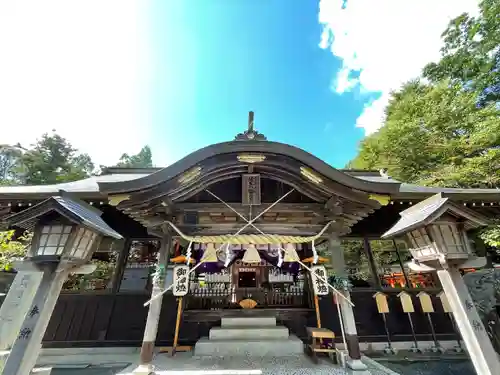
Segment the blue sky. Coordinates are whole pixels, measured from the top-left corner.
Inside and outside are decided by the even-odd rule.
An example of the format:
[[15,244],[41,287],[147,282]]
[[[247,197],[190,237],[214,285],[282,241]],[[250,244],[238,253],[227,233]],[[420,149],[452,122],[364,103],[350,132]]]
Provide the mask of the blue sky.
[[[155,97],[153,110],[155,127],[158,137],[152,145],[155,150],[161,149],[163,139],[174,138],[175,142],[168,142],[173,148],[172,153],[179,156],[211,143],[229,140],[246,127],[248,110],[255,111],[255,127],[271,140],[292,144],[307,150],[337,167],[343,167],[356,153],[357,142],[363,135],[362,129],[355,128],[354,124],[365,103],[372,96],[350,93],[340,96],[331,91],[331,79],[342,64],[340,60],[318,46],[322,28],[317,19],[318,3],[314,1],[239,1],[214,0],[177,2],[177,7],[168,2],[157,3],[152,10],[155,15],[152,26],[158,72],[154,84]],[[171,100],[178,100],[182,105],[170,107]],[[160,70],[166,66],[172,67],[168,72]]]
[[417,76],[425,64],[439,58],[440,36],[450,19],[464,12],[477,12],[477,0],[272,0],[44,0],[0,1],[0,119],[1,143],[31,144],[43,133],[55,130],[69,140],[79,151],[89,153],[97,165],[113,165],[124,152],[134,154],[145,144],[151,145],[156,166],[168,165],[197,149],[215,142],[227,141],[246,128],[248,111],[255,110],[255,127],[271,140],[295,145],[312,153],[336,167],[342,167],[355,156],[358,140],[380,128],[390,91],[398,89],[402,83]]

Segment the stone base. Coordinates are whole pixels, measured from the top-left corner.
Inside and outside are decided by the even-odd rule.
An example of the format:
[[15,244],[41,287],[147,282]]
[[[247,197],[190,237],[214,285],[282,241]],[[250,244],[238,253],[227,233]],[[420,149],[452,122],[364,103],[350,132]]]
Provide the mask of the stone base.
[[359,359],[348,359],[346,362],[347,368],[348,368],[355,371],[364,371],[368,368],[366,364],[364,363]]
[[239,316],[225,317],[221,318],[221,327],[214,327],[210,330],[208,338],[201,338],[195,345],[194,352],[196,356],[230,356],[281,357],[298,355],[302,354],[304,349],[302,341],[297,337],[293,335],[289,335],[289,331],[286,327],[277,325],[275,316],[264,315],[258,316],[245,316],[240,314]]
[[1,373],[2,375],[5,363],[5,362],[10,352],[8,351],[0,351],[0,375]]
[[153,374],[155,373],[154,368],[155,367],[151,364],[147,364],[149,365],[140,365],[132,371],[132,374],[135,375],[148,375]]
[[37,367],[39,368],[34,368],[31,373],[33,375],[50,375],[52,370],[52,368],[50,367]]
[[[35,375],[50,375],[52,370],[52,367],[48,366],[38,366],[40,367],[35,367],[31,372],[30,374]],[[3,374],[3,370],[5,362],[7,358],[10,353],[10,351],[0,351],[0,374],[4,375]]]

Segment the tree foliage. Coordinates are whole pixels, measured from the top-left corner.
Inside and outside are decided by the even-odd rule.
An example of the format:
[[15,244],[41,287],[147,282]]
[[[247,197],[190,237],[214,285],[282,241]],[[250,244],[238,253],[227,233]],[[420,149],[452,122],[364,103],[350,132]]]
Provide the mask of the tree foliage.
[[131,168],[148,168],[153,167],[152,156],[152,152],[150,146],[146,145],[140,150],[138,154],[132,155],[125,153],[122,155],[119,161],[116,165],[116,167]]
[[471,16],[465,13],[451,21],[448,27],[443,34],[444,45],[442,49],[442,57],[439,62],[429,64],[424,68],[423,75],[433,83],[448,79],[471,91],[478,92],[478,104],[482,106],[493,103],[499,103],[500,97],[500,0],[482,0],[479,5],[480,12],[477,18]]
[[0,185],[8,185],[12,184],[16,182],[16,176],[14,172],[14,169],[20,158],[22,154],[22,149],[20,145],[11,146],[9,145],[0,145]]
[[[92,159],[88,154],[80,153],[74,148],[68,140],[60,136],[55,131],[50,134],[46,133],[34,144],[26,149],[18,145],[13,146],[7,145],[0,145],[0,185],[11,185],[20,184],[39,185],[60,183],[80,180],[88,177],[96,173]],[[152,153],[149,146],[144,146],[138,154],[134,155],[123,154],[116,166],[132,168],[144,168],[152,166]]]
[[[480,4],[480,15],[475,18],[465,13],[451,21],[443,36],[442,58],[437,62],[428,64],[421,73],[425,79],[406,82],[399,91],[393,93],[386,109],[386,120],[380,130],[361,141],[358,155],[349,163],[350,167],[362,169],[387,169],[388,174],[399,181],[429,186],[464,188],[500,188],[500,16],[500,0],[483,0]],[[500,230],[497,226],[484,232],[480,237],[491,246],[500,247]]]
[[64,138],[54,132],[51,134],[45,133],[38,141],[22,154],[18,155],[15,166],[11,166],[10,173],[16,183],[35,185],[59,183],[78,180],[90,176],[94,169],[94,165],[90,157],[86,154],[78,154],[76,149]]
[[15,234],[15,230],[11,230],[7,231],[0,231],[0,271],[10,271],[12,268],[12,264],[14,261],[23,259],[26,253],[27,249],[31,242],[31,234],[26,233],[26,234],[16,239],[14,238]]
[[463,90],[460,86],[451,84],[449,80],[433,85],[416,81],[405,84],[401,91],[394,94],[386,110],[387,114],[384,126],[375,134],[366,138],[361,142],[359,154],[351,163],[352,167],[364,169],[386,168],[389,175],[401,181],[425,185],[468,188],[473,187],[491,188],[500,185],[500,173],[490,173],[500,168],[500,130],[499,111],[493,103],[480,108],[476,105],[477,93]]

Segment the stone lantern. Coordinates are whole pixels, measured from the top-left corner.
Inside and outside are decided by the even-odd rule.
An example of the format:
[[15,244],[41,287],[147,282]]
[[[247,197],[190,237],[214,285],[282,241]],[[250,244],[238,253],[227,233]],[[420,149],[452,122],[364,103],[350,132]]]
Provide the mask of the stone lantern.
[[488,219],[472,210],[452,202],[443,194],[437,194],[400,213],[401,219],[381,237],[387,238],[406,235],[413,259],[408,265],[413,270],[420,272],[436,272],[453,313],[456,322],[466,346],[471,359],[478,374],[491,375],[498,373],[500,362],[484,327],[459,270],[472,267],[476,268],[486,265],[485,258],[479,258],[475,256],[467,235],[468,230],[477,228],[488,224]]
[[[82,201],[73,198],[62,192],[60,196],[55,196],[5,219],[5,224],[33,231],[33,238],[25,260],[14,266],[19,272],[16,278],[25,273],[41,274],[35,285],[24,285],[24,289],[33,289],[32,293],[27,293],[16,296],[18,300],[26,300],[22,304],[27,310],[17,311],[18,319],[11,330],[15,330],[13,343],[5,361],[0,363],[1,373],[7,375],[25,375],[30,373],[36,362],[41,346],[41,342],[63,285],[70,273],[92,273],[96,267],[87,263],[103,237],[122,238],[122,236],[107,225],[101,217],[102,212]],[[9,295],[19,293],[12,287],[5,301],[5,309],[9,309],[8,303]],[[8,315],[3,310],[2,317]]]

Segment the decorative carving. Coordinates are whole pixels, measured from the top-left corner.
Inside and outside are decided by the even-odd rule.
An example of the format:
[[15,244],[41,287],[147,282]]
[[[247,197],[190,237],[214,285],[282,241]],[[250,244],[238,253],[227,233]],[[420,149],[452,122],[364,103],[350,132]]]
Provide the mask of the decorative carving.
[[241,301],[240,300],[239,305],[244,309],[250,309],[254,308],[257,304],[257,302],[251,299],[245,299]]
[[264,135],[254,130],[254,113],[255,112],[251,111],[249,113],[248,128],[245,132],[241,133],[238,134],[235,138],[235,140],[240,141],[266,141],[267,139]]
[[125,195],[121,194],[123,195],[117,195],[109,197],[108,201],[111,206],[116,206],[123,201],[128,200],[130,199],[130,195]]
[[373,194],[369,194],[369,199],[374,200],[378,202],[383,206],[387,206],[390,202],[391,201],[390,196]]
[[201,167],[194,167],[179,177],[178,182],[181,184],[185,184],[190,182],[196,178],[201,174]]
[[316,184],[319,184],[323,182],[323,179],[319,176],[311,171],[311,170],[305,167],[300,167],[300,173],[307,179],[312,182]]
[[238,161],[245,163],[253,164],[255,163],[259,163],[265,160],[266,158],[266,156],[265,155],[255,154],[241,154],[237,156]]
[[261,205],[261,182],[259,174],[244,174],[242,177],[242,185],[243,190],[242,199],[242,205]]

